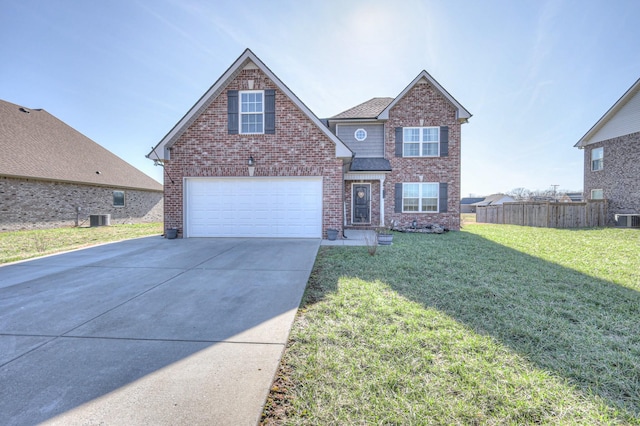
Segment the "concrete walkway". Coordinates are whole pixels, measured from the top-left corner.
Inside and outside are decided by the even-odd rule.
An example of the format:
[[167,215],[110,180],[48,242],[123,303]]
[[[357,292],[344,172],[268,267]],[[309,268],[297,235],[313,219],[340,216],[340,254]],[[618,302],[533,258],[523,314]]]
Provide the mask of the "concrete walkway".
[[344,230],[344,239],[339,235],[337,239],[332,241],[328,240],[322,240],[321,245],[334,246],[367,246],[367,240],[372,241],[370,242],[376,241],[376,236],[375,231],[371,230]]
[[58,424],[63,425],[99,424],[210,425],[255,425],[258,421],[318,250],[320,240],[230,239],[199,239],[173,240],[152,237],[126,241],[0,267],[0,425]]

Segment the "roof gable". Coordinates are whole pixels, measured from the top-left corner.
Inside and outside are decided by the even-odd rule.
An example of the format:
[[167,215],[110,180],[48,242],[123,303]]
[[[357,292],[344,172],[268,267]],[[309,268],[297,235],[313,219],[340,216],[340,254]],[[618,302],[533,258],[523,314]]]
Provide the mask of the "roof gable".
[[40,109],[33,110],[0,100],[0,175],[7,176],[114,187],[162,191],[161,184],[87,137],[44,110]]
[[640,79],[638,79],[622,96],[589,130],[574,146],[581,148],[585,146],[605,140],[633,133],[640,131]]
[[456,116],[457,120],[463,123],[467,121],[472,116],[470,112],[467,110],[454,98],[424,69],[379,115],[378,118],[385,120],[389,118],[389,112],[397,102],[401,99],[417,84],[424,78],[429,83],[437,90],[453,105],[456,110]]
[[183,117],[152,150],[146,157],[155,160],[164,160],[168,159],[167,151],[189,127],[223,91],[226,86],[246,67],[256,68],[262,71],[276,86],[280,90],[335,144],[336,158],[348,158],[352,156],[351,150],[324,125],[316,115],[250,50],[246,49],[242,54],[205,93]]

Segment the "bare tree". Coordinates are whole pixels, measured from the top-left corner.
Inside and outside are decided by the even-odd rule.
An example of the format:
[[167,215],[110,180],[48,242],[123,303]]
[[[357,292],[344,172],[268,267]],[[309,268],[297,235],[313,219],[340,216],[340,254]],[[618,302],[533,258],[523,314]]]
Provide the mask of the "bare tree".
[[529,200],[531,195],[531,191],[525,188],[519,187],[520,188],[515,188],[508,192],[507,191],[507,195],[511,196],[513,198],[517,201],[525,201]]
[[554,188],[540,189],[530,190],[526,188],[518,187],[520,188],[515,188],[508,192],[507,191],[507,195],[511,196],[517,201],[547,200],[549,201],[560,198],[563,195],[567,193],[575,192],[579,193],[583,191],[579,191],[567,190],[561,189],[554,191]]

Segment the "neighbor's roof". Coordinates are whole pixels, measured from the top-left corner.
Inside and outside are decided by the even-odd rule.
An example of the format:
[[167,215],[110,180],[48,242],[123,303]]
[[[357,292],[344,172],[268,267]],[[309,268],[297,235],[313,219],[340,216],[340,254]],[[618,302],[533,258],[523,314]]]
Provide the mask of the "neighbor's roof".
[[486,206],[495,204],[500,202],[501,201],[507,202],[512,201],[514,201],[514,199],[508,195],[504,194],[493,194],[491,195],[486,197],[481,201],[474,203],[472,203],[472,205],[481,206]]
[[8,102],[0,100],[0,165],[0,175],[6,176],[124,188],[162,191],[162,185],[150,177],[44,110],[40,109],[30,109]]
[[163,160],[168,158],[167,149],[171,147],[190,126],[223,91],[228,84],[246,67],[257,68],[261,71],[330,139],[335,143],[335,155],[339,158],[351,158],[353,153],[341,140],[328,129],[325,124],[278,78],[250,49],[246,49],[240,56],[190,109],[183,117],[152,150],[146,157],[153,160]]
[[339,119],[374,119],[395,99],[388,97],[376,97],[340,113],[330,118],[330,120]]
[[[627,134],[636,132],[640,130],[640,79],[638,79],[622,96],[589,130],[574,146],[580,148],[600,141]],[[608,132],[603,129],[608,123],[613,123]],[[605,134],[599,134],[602,129]],[[613,124],[614,120],[617,123]]]
[[485,197],[466,197],[461,199],[460,204],[466,204],[464,205],[477,203],[485,200]]

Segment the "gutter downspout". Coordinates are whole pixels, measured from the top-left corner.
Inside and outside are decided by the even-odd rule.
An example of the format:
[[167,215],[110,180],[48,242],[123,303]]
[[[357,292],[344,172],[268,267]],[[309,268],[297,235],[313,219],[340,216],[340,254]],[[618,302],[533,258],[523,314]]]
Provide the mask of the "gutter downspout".
[[383,227],[385,226],[385,218],[384,214],[385,210],[384,201],[384,189],[385,175],[383,175],[380,180],[380,226]]
[[342,181],[341,185],[343,204],[343,225],[342,234],[343,238],[347,238],[344,233],[344,229],[347,225],[346,205],[345,188],[345,184],[344,186],[345,180],[344,178],[345,174],[345,170],[349,169],[355,156],[353,151],[351,158],[348,162],[342,169]]

